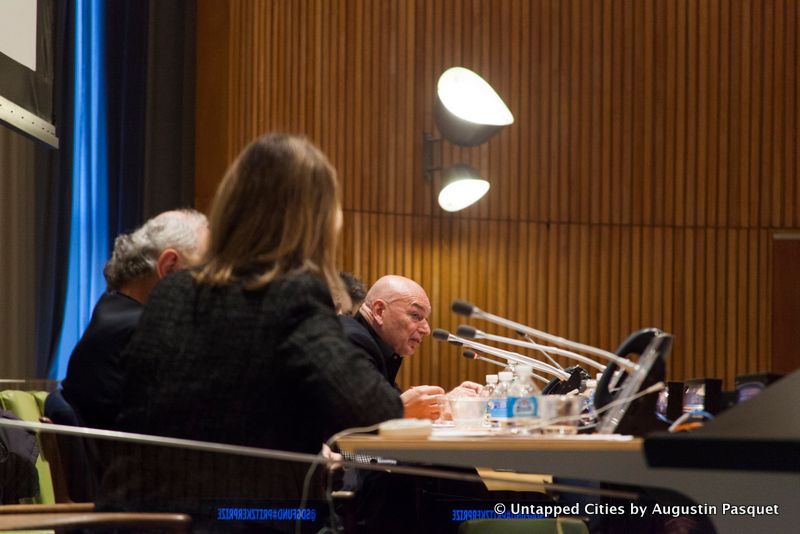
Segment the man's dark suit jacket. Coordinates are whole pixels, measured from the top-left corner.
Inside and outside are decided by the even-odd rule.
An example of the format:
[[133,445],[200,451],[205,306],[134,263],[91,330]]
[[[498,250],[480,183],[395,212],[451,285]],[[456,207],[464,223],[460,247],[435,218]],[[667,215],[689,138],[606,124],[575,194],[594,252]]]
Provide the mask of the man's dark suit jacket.
[[370,361],[395,389],[399,389],[396,383],[396,377],[402,363],[402,357],[395,352],[392,347],[385,343],[375,331],[367,322],[360,313],[354,317],[347,315],[340,315],[339,319],[347,338],[355,345],[364,350],[369,357]]
[[109,292],[103,295],[94,308],[91,320],[86,330],[70,356],[66,377],[63,383],[63,396],[86,425],[93,428],[112,429],[119,410],[120,394],[123,384],[123,368],[121,353],[129,342],[138,325],[143,308],[141,304],[133,299],[118,293]]

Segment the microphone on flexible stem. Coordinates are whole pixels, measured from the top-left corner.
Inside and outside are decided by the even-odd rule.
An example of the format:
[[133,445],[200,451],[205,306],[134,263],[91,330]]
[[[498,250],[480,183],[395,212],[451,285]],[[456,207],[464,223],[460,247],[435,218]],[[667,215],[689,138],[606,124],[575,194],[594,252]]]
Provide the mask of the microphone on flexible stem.
[[488,358],[481,356],[475,351],[471,349],[465,349],[463,352],[463,357],[470,360],[478,360],[493,364],[494,365],[505,368],[507,364]]
[[[550,363],[560,369],[564,368],[551,356],[547,352],[541,351]],[[531,343],[535,343],[535,341],[528,335],[522,332],[517,331],[516,333],[520,336],[524,338]]]
[[474,316],[513,330],[553,344],[590,354],[612,362],[624,369],[631,372],[638,369],[637,364],[608,351],[591,346],[565,339],[489,313],[482,310],[468,302],[460,300],[453,300],[450,307],[454,313],[469,317]]
[[[464,349],[463,355],[466,359],[473,360],[478,360],[493,364],[505,368],[506,364],[499,362],[495,360],[478,355],[474,350],[470,349]],[[535,373],[532,373],[532,377],[546,384],[547,384],[551,381]]]
[[[499,336],[486,333],[467,325],[460,325],[457,330],[457,336],[467,339],[486,339],[492,341],[496,341],[527,348],[534,348],[545,354],[549,351],[586,363],[604,370],[604,366],[584,356],[561,349]],[[582,367],[576,365],[565,369],[558,367],[569,374],[569,379],[549,382],[542,392],[544,394],[564,394],[575,389],[580,389],[584,381],[591,379],[590,374]]]
[[436,340],[452,342],[495,356],[524,365],[528,365],[542,372],[553,375],[559,378],[564,379],[569,378],[569,374],[537,360],[514,352],[504,350],[494,347],[455,336],[446,330],[442,329],[434,329],[431,334]]
[[457,336],[468,339],[483,339],[536,350],[545,354],[551,353],[563,356],[578,361],[602,371],[607,367],[585,356],[566,350],[539,344],[534,342],[528,342],[487,333],[468,325],[460,325],[457,330]]

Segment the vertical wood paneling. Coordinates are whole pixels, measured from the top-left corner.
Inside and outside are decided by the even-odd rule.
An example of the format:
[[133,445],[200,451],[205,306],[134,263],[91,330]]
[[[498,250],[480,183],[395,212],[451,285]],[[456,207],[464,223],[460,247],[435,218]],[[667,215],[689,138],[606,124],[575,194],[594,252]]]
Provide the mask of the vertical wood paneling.
[[[388,271],[411,276],[428,289],[434,308],[432,325],[455,329],[461,320],[448,312],[451,299],[465,298],[486,309],[576,340],[612,349],[637,327],[659,326],[675,334],[670,377],[719,376],[730,386],[735,375],[767,370],[771,348],[770,239],[775,230],[800,228],[798,38],[800,11],[796,2],[785,0],[600,0],[463,0],[387,2],[360,0],[233,0],[229,2],[198,1],[197,204],[205,209],[226,165],[253,136],[272,129],[304,133],[319,145],[339,170],[346,219],[340,256],[342,265],[370,283]],[[435,133],[433,98],[437,76],[451,65],[465,65],[483,75],[498,91],[515,114],[515,124],[481,147],[465,149],[443,143],[442,163],[469,162],[493,182],[486,199],[456,215],[442,212],[434,200],[442,177],[426,182],[421,173],[421,133]],[[402,367],[401,382],[455,384],[464,378],[478,379],[493,367],[464,361],[457,349],[430,341]]]
[[[532,41],[531,45],[534,49],[535,65],[539,75],[535,78],[540,82],[533,84],[535,88],[533,94],[538,97],[532,104],[532,114],[531,118],[539,128],[532,128],[532,139],[537,140],[536,150],[532,152],[538,156],[537,164],[533,169],[535,176],[531,177],[537,185],[535,196],[532,201],[540,220],[550,221],[551,217],[550,206],[551,194],[550,187],[552,174],[550,170],[551,112],[550,87],[552,83],[551,72],[548,60],[550,56],[551,30],[552,24],[546,23],[540,26],[538,39]],[[550,13],[551,7],[549,3],[538,3],[538,20],[550,21]]]
[[[762,38],[763,42],[763,69],[761,74],[762,80],[762,104],[760,117],[762,122],[762,141],[759,145],[760,152],[761,176],[773,176],[772,161],[772,145],[774,141],[772,125],[775,99],[773,79],[774,57],[774,2],[763,4],[764,13]],[[774,179],[758,181],[760,185],[761,215],[760,225],[771,225],[773,218],[773,213],[778,210],[772,199]]]
[[772,193],[773,203],[771,225],[780,227],[782,223],[784,208],[782,200],[784,191],[783,182],[783,161],[782,154],[783,140],[781,124],[784,112],[783,103],[784,89],[783,84],[784,54],[783,8],[784,2],[780,0],[776,0],[773,11],[773,21],[771,34],[773,53],[772,85],[773,89],[772,124],[772,150],[770,156],[772,171],[772,177],[773,189]]
[[706,318],[708,302],[708,296],[706,292],[706,281],[708,274],[707,256],[705,246],[706,237],[708,233],[706,229],[699,228],[693,232],[694,242],[694,253],[695,263],[686,266],[686,271],[691,272],[695,269],[694,298],[696,299],[694,328],[695,356],[691,361],[689,368],[691,372],[687,373],[686,377],[695,377],[704,376],[706,360],[705,355],[708,351],[707,342],[712,336],[707,333],[706,326]]
[[[671,264],[672,271],[667,275],[670,279],[672,288],[665,288],[665,298],[671,299],[670,320],[668,331],[672,332],[683,341],[689,337],[687,333],[690,318],[684,316],[691,313],[693,307],[686,304],[693,301],[687,297],[690,293],[693,280],[690,278],[677,276],[677,273],[683,272],[683,266],[688,263],[687,254],[689,250],[688,242],[689,242],[688,230],[680,229],[674,229],[672,233],[672,243],[670,248],[673,254],[673,260]],[[671,357],[670,367],[674,376],[686,376],[686,361],[681,355],[679,349],[686,350],[681,343]]]
[[[745,364],[754,369],[762,369],[762,357],[766,357],[759,348],[763,341],[759,334],[758,327],[760,318],[759,313],[759,303],[761,299],[759,293],[759,279],[764,274],[759,272],[759,241],[758,230],[748,229],[747,234],[747,293],[745,325],[746,345],[744,346],[745,354]],[[752,325],[758,325],[754,329]]]
[[793,227],[797,225],[799,213],[795,205],[798,187],[797,180],[798,175],[797,158],[798,138],[797,125],[795,121],[797,102],[797,91],[790,90],[797,87],[798,45],[795,22],[797,18],[798,9],[797,2],[786,2],[784,9],[784,36],[785,64],[783,69],[785,94],[782,117],[783,131],[781,136],[784,142],[784,148],[783,152],[785,193],[783,199],[785,210],[785,218],[781,226]]
[[675,206],[675,226],[690,226],[695,224],[695,191],[697,151],[697,115],[698,111],[697,96],[698,91],[696,54],[697,50],[697,3],[683,0],[678,2],[677,75],[678,97],[676,138],[676,162],[675,179],[676,183]]
[[592,281],[596,293],[597,299],[590,312],[590,320],[596,327],[594,334],[600,346],[610,346],[612,342],[611,337],[611,324],[615,323],[614,316],[615,311],[612,296],[612,286],[615,276],[611,275],[613,247],[611,229],[610,225],[600,225],[595,227],[598,237],[594,242],[595,249],[593,256],[594,261],[593,268],[595,275]]
[[790,33],[795,40],[794,53],[794,62],[790,67],[794,73],[792,86],[790,86],[790,93],[794,101],[794,109],[793,118],[787,126],[791,132],[793,137],[789,152],[793,155],[794,161],[793,171],[791,176],[795,185],[794,205],[795,218],[792,227],[796,227],[800,226],[800,185],[797,177],[800,176],[800,132],[798,132],[798,125],[800,125],[800,97],[798,97],[796,88],[800,85],[797,73],[800,68],[800,39],[798,39],[797,34],[800,29],[800,6],[792,3],[790,11],[791,16],[787,20],[792,26]]
[[36,158],[43,155],[38,153],[34,141],[4,126],[0,126],[0,209],[0,248],[3,252],[0,256],[0,304],[0,345],[2,352],[0,359],[0,378],[33,378],[36,372],[35,335],[36,314],[35,305],[36,282],[35,245]]
[[676,8],[676,14],[675,31],[676,35],[675,54],[676,58],[675,75],[676,80],[675,89],[675,131],[674,135],[675,151],[673,156],[674,168],[671,175],[672,185],[670,189],[672,196],[672,201],[666,203],[666,210],[672,221],[667,221],[677,226],[684,226],[686,222],[686,178],[689,156],[686,149],[687,141],[690,135],[687,125],[689,118],[686,105],[686,98],[689,91],[694,91],[693,81],[689,74],[694,64],[689,62],[687,56],[688,43],[687,4],[688,0],[678,0]]
[[725,378],[726,336],[728,328],[726,310],[729,303],[725,297],[727,276],[727,260],[728,254],[726,238],[727,230],[713,229],[713,247],[709,249],[709,253],[714,255],[715,264],[713,284],[711,286],[716,300],[712,322],[708,326],[714,334],[714,342],[709,348],[710,356],[713,363],[710,376]]

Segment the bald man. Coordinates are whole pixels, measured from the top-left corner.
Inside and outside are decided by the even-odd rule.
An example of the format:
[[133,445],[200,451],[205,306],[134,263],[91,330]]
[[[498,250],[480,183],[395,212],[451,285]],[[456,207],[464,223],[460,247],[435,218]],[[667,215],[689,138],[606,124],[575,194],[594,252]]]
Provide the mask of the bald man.
[[[388,275],[381,278],[369,289],[364,302],[355,317],[340,316],[340,321],[350,341],[364,350],[378,371],[397,389],[396,378],[404,357],[410,356],[416,352],[425,336],[430,335],[431,329],[428,320],[432,310],[429,299],[424,289],[411,279],[396,275]],[[400,394],[404,407],[404,417],[437,420],[441,415],[436,395],[444,394],[444,390],[437,386],[415,386]],[[465,382],[459,388],[464,390],[466,394],[475,394],[482,386],[471,382]]]

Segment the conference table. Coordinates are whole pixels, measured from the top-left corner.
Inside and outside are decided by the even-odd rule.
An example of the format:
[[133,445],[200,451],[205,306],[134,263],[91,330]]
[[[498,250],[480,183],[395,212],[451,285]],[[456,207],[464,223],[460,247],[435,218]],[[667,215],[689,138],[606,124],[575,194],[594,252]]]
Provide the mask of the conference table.
[[[697,504],[696,513],[707,516],[719,533],[798,532],[800,528],[800,474],[792,472],[662,467],[651,467],[646,460],[643,438],[613,435],[606,436],[588,435],[550,437],[544,436],[474,436],[435,432],[431,437],[385,437],[359,434],[343,438],[338,442],[341,449],[350,452],[395,459],[401,462],[437,466],[472,467],[530,473],[548,473],[561,478],[670,490],[680,494]],[[650,509],[646,513],[665,511]]]

